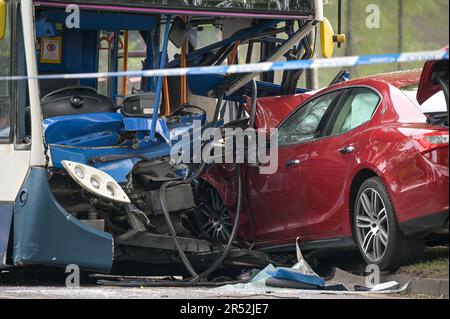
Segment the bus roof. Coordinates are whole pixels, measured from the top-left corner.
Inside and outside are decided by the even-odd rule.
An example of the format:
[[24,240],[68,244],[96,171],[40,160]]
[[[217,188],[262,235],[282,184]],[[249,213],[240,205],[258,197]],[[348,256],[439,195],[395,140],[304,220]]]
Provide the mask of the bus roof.
[[79,5],[81,9],[90,10],[115,11],[121,11],[139,13],[169,14],[188,15],[193,15],[252,18],[303,19],[312,20],[315,16],[316,9],[321,10],[321,8],[315,8],[321,5],[321,0],[222,0],[146,0],[39,0],[34,2],[38,6],[61,7],[71,4],[75,4]]

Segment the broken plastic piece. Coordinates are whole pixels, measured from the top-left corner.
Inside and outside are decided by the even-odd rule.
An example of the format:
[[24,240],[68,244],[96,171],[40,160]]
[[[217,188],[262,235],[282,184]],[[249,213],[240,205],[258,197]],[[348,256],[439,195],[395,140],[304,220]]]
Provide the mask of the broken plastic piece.
[[303,284],[317,288],[325,286],[325,281],[317,275],[311,275],[305,274],[300,270],[295,269],[291,268],[278,267],[273,271],[269,271],[268,274],[277,279],[297,282]]
[[269,278],[268,278],[266,282],[266,286],[282,288],[302,289],[303,290],[313,290],[322,289],[319,286],[307,283],[292,280],[280,279],[273,277]]

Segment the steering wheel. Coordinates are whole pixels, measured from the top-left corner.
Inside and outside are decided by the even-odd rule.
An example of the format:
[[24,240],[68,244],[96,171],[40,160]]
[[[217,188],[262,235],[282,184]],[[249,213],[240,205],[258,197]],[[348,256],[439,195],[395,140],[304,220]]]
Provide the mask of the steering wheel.
[[97,90],[94,88],[88,86],[84,86],[78,85],[76,86],[71,86],[59,89],[52,92],[48,94],[42,98],[43,101],[55,95],[67,92],[74,91],[78,91],[79,93],[84,92],[90,93],[97,94]]

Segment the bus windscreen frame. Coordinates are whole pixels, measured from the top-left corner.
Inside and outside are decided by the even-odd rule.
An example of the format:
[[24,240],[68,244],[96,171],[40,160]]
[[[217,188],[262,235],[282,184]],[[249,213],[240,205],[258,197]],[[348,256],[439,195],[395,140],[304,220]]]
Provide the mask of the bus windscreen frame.
[[[322,0],[222,0],[135,0],[89,0],[38,0],[34,3],[39,6],[55,6],[60,7],[64,5],[73,4],[79,5],[81,9],[103,10],[108,11],[116,10],[146,13],[169,14],[200,15],[243,17],[277,18],[290,19],[302,19],[313,20],[316,14],[316,7]],[[220,3],[220,7],[216,6]],[[253,5],[257,5],[256,9]]]

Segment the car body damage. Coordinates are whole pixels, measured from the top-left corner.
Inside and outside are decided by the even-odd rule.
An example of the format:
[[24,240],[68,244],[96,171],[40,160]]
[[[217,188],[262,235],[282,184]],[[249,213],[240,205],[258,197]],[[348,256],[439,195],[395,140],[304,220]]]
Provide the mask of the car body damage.
[[[363,254],[368,246],[374,247],[366,260],[391,270],[402,263],[398,260],[376,259],[379,249],[373,238],[382,240],[386,217],[361,216],[367,208],[367,189],[373,190],[386,205],[382,209],[375,194],[373,207],[390,218],[390,243],[404,241],[420,248],[424,237],[448,221],[448,198],[442,194],[448,186],[448,125],[440,109],[436,112],[422,111],[408,92],[416,92],[420,71],[405,72],[349,81],[347,72],[341,71],[328,89],[313,91],[297,87],[305,69],[248,73],[197,74],[181,71],[187,68],[203,69],[261,62],[268,66],[279,60],[295,61],[314,59],[313,45],[318,41],[318,26],[324,20],[321,0],[271,1],[257,1],[254,8],[242,7],[235,1],[206,1],[203,6],[187,7],[188,1],[176,1],[174,8],[154,1],[75,1],[82,17],[78,28],[66,26],[68,1],[24,1],[28,6],[21,7],[16,0],[7,3],[17,19],[12,20],[26,53],[14,56],[14,65],[24,74],[38,78],[20,82],[14,141],[7,145],[16,152],[26,152],[28,162],[20,166],[22,179],[16,181],[18,192],[13,197],[0,201],[0,267],[41,265],[63,267],[73,263],[88,271],[109,273],[118,265],[128,264],[149,265],[147,272],[190,275],[194,283],[206,278],[221,267],[265,267],[274,255],[282,261],[292,257],[298,237],[308,249],[360,249]],[[269,165],[260,158],[272,149],[276,151],[276,171],[269,175],[260,172]],[[328,55],[339,37],[328,29],[321,41],[328,42]],[[176,76],[149,76],[149,71],[178,69]],[[227,136],[227,128],[237,132],[253,131],[255,137],[243,134],[241,142],[236,135]],[[258,147],[258,159],[252,162],[248,146],[253,143]],[[276,5],[277,10],[266,10]]]
[[[393,270],[405,263],[399,250],[397,255],[389,257],[389,252],[399,248],[390,236],[397,236],[397,241],[404,241],[406,245],[413,245],[414,256],[419,256],[428,238],[448,227],[448,175],[448,71],[437,62],[428,62],[425,69],[384,74],[342,82],[314,93],[258,99],[255,125],[257,130],[268,132],[273,126],[278,128],[279,154],[278,171],[271,175],[261,175],[254,165],[243,165],[242,170],[246,187],[244,209],[240,237],[255,244],[256,248],[274,253],[292,251],[295,238],[301,236],[303,250],[318,250],[355,249],[358,245],[367,263],[377,263],[382,269]],[[233,165],[215,164],[203,177],[220,196],[231,212],[235,209],[237,194],[236,180],[231,172]],[[390,210],[389,224],[383,224],[387,217],[359,216],[358,211],[379,210],[381,215]],[[426,93],[430,99],[425,103],[419,104],[417,92],[427,87],[432,90]],[[430,71],[433,64],[438,66],[436,71],[443,80],[432,85]],[[372,203],[363,191],[367,188],[379,197],[375,198],[376,209],[361,200]],[[385,235],[379,242],[376,237]],[[448,66],[448,60],[440,63]]]
[[[133,254],[140,255],[138,262],[160,261],[168,263],[172,262],[173,256],[167,253],[166,261],[162,256],[153,257],[160,249],[174,252],[175,248],[163,215],[159,193],[160,188],[165,182],[184,180],[192,169],[186,165],[174,163],[170,157],[171,147],[178,142],[172,133],[187,134],[192,130],[192,123],[196,120],[204,125],[207,115],[197,109],[158,119],[155,141],[149,138],[151,119],[142,117],[127,117],[122,114],[109,112],[70,115],[51,117],[44,120],[45,136],[52,165],[49,169],[49,184],[54,197],[72,217],[98,228],[114,240],[114,260],[136,260]],[[186,183],[169,189],[166,194],[167,207],[185,251],[189,253],[206,254],[214,252],[214,243],[207,240],[211,238],[200,236],[201,225],[196,224],[197,213],[192,184]],[[114,187],[118,187],[125,192],[129,200],[125,202],[107,196],[114,192]],[[100,192],[95,193],[95,187],[101,188],[101,184],[110,185],[105,196]],[[75,165],[74,174],[69,175],[67,165]],[[112,185],[100,172],[106,173],[116,184]],[[99,170],[91,172],[80,163]],[[132,253],[139,248],[144,249],[145,253]],[[15,255],[27,259],[18,249]],[[108,258],[110,266],[113,258]],[[69,91],[68,98],[74,93]],[[30,262],[37,261],[31,257]],[[73,260],[82,261],[79,257]],[[18,242],[17,247],[23,246]]]
[[172,146],[176,142],[171,134],[175,130],[181,135],[192,130],[192,123],[196,120],[204,124],[206,119],[204,112],[192,113],[169,118],[159,119],[156,128],[156,132],[159,138],[155,141],[150,141],[148,133],[150,130],[151,118],[127,118],[118,113],[105,113],[59,116],[44,120],[44,132],[54,168],[62,168],[61,160],[71,159],[83,164],[91,165],[104,171],[114,177],[117,182],[122,183],[127,182],[127,176],[136,165],[146,159],[168,157]]
[[[26,28],[35,32],[39,48],[27,47],[27,56],[20,55],[15,63],[27,63],[41,75],[51,75],[48,79],[39,80],[39,93],[36,86],[23,87],[24,100],[18,111],[21,124],[20,148],[33,154],[33,162],[13,203],[2,205],[2,232],[0,247],[2,267],[39,265],[63,267],[74,263],[84,270],[107,273],[116,265],[124,263],[150,264],[163,266],[184,264],[194,278],[198,276],[192,267],[204,271],[200,276],[205,277],[220,266],[264,266],[269,262],[267,254],[251,250],[252,244],[239,236],[250,218],[241,214],[243,185],[240,181],[240,168],[236,165],[229,171],[235,181],[236,190],[229,193],[235,203],[233,211],[223,204],[221,197],[202,177],[211,166],[196,158],[197,154],[189,154],[187,163],[176,159],[184,154],[172,152],[199,143],[201,152],[213,141],[196,140],[195,131],[221,127],[227,122],[239,121],[245,126],[252,110],[245,107],[247,96],[275,96],[281,92],[304,93],[309,90],[296,88],[301,72],[284,73],[286,87],[276,84],[273,75],[255,81],[256,91],[250,82],[259,74],[223,75],[219,74],[148,78],[144,76],[83,78],[70,77],[57,78],[58,74],[128,70],[144,70],[210,66],[239,63],[239,46],[246,46],[248,62],[266,62],[290,53],[290,59],[307,59],[312,57],[310,32],[322,19],[322,1],[298,0],[283,8],[277,6],[280,15],[262,5],[260,9],[243,7],[232,1],[224,7],[216,1],[188,10],[182,1],[175,7],[161,6],[153,1],[128,2],[74,1],[81,11],[80,27],[73,29],[65,26],[67,1],[46,1],[28,2],[24,10],[18,5],[9,7],[17,16],[17,31]],[[270,121],[271,114],[259,107],[256,121]],[[38,131],[42,131],[44,158],[42,162],[39,144]],[[46,57],[52,49],[60,48],[60,56]],[[233,88],[233,93],[225,95],[225,88]],[[272,112],[290,112],[290,107]]]

